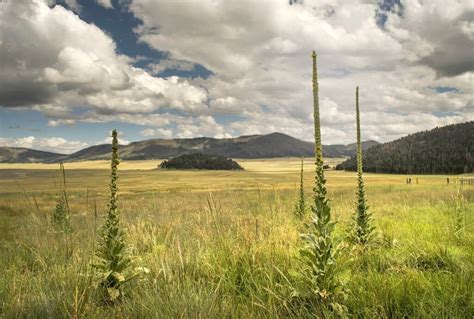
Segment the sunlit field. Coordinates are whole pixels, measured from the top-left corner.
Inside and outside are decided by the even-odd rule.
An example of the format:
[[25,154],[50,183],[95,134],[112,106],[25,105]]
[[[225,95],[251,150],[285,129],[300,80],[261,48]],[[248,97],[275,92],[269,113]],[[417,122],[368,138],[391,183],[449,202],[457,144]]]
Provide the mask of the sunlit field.
[[[164,318],[229,318],[313,317],[317,310],[300,304],[294,296],[300,285],[295,274],[299,270],[298,251],[301,246],[299,235],[305,224],[292,215],[299,184],[300,159],[238,160],[245,171],[184,171],[155,169],[159,161],[123,161],[119,167],[119,206],[137,266],[147,267],[151,271],[126,286],[126,299],[114,306],[103,306],[95,300],[90,275],[90,264],[97,242],[97,229],[102,225],[108,199],[109,161],[65,163],[68,199],[71,214],[72,232],[68,238],[57,234],[51,224],[51,217],[58,194],[58,164],[0,164],[0,317],[11,318]],[[420,176],[365,174],[368,201],[377,229],[375,244],[366,253],[355,249],[344,238],[355,208],[356,173],[327,170],[326,175],[333,216],[338,221],[336,231],[344,249],[338,260],[347,298],[337,301],[347,307],[347,316],[359,318],[474,318],[474,186],[464,185],[461,190],[464,200],[461,210],[457,208],[455,176],[428,175]],[[305,163],[305,187],[307,202],[311,200],[315,164],[309,158]],[[461,211],[463,219],[461,231],[454,226]],[[340,161],[329,159],[326,163],[334,165]],[[413,179],[411,185],[406,184],[406,177]]]

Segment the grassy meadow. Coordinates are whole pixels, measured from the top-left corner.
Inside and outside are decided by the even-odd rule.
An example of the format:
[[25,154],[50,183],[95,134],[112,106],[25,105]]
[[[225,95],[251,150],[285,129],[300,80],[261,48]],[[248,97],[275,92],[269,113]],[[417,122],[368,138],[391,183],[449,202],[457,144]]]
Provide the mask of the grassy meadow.
[[[6,318],[288,318],[314,317],[318,312],[317,305],[304,304],[294,293],[300,289],[298,252],[301,244],[298,234],[304,230],[303,222],[292,215],[298,191],[300,160],[294,159],[239,160],[245,171],[168,171],[155,169],[159,161],[123,161],[119,167],[119,209],[136,259],[134,264],[149,268],[150,272],[128,284],[124,301],[114,307],[97,304],[89,272],[97,241],[97,230],[102,224],[108,201],[109,161],[65,163],[72,231],[69,237],[56,233],[51,225],[51,216],[58,197],[58,164],[0,164],[0,317]],[[356,172],[325,171],[333,217],[337,220],[336,233],[344,249],[337,262],[347,293],[339,302],[347,307],[347,316],[358,318],[474,318],[474,186],[465,185],[461,190],[464,200],[461,207],[452,175],[448,186],[445,176],[412,176],[412,185],[406,185],[406,175],[365,174],[366,192],[377,230],[377,238],[369,251],[360,251],[345,242],[345,234],[355,210]],[[305,161],[305,183],[306,199],[310,204],[314,180],[314,166],[312,158]],[[461,213],[462,228],[456,228]],[[339,161],[329,159],[326,163],[333,165]]]

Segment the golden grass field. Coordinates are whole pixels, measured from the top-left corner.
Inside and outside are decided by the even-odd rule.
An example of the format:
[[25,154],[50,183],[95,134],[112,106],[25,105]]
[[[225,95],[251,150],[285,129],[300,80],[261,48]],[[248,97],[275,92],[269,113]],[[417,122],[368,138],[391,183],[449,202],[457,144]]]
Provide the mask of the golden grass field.
[[[73,232],[66,242],[55,233],[50,220],[58,193],[58,164],[0,164],[0,318],[263,318],[312,317],[315,311],[294,303],[293,289],[299,285],[292,275],[298,267],[299,234],[305,226],[292,215],[299,182],[300,158],[239,160],[245,171],[184,171],[155,169],[160,161],[123,161],[119,166],[119,207],[137,263],[150,268],[150,274],[130,284],[126,301],[112,308],[98,305],[92,296],[92,285],[86,278],[97,240],[97,234],[107,207],[110,164],[106,161],[65,163],[67,186]],[[365,255],[355,255],[350,250],[339,259],[348,293],[347,299],[339,301],[347,306],[349,315],[356,318],[473,318],[474,314],[474,202],[474,186],[464,186],[461,191],[464,199],[462,232],[455,234],[452,228],[457,216],[455,176],[450,176],[449,186],[444,175],[413,175],[365,174],[367,197],[377,230],[377,245]],[[356,173],[328,170],[326,176],[333,217],[337,222],[336,237],[342,242],[355,208]],[[311,201],[314,170],[312,159],[306,159],[304,180],[307,202]],[[406,177],[412,177],[412,185],[406,185]],[[329,160],[325,162],[333,165],[341,160]]]
[[[242,171],[214,171],[184,170],[180,171],[156,169],[161,160],[123,161],[119,164],[120,177],[120,187],[122,194],[144,191],[199,191],[204,192],[225,190],[272,189],[295,189],[299,184],[300,158],[277,159],[237,160],[246,169]],[[30,192],[50,190],[53,192],[58,176],[58,164],[24,163],[13,164],[5,163],[0,163],[0,191],[5,194],[10,193],[16,193],[24,189]],[[84,191],[88,189],[99,194],[106,194],[107,190],[110,165],[110,161],[85,161],[64,164],[66,170],[68,188],[72,191]],[[408,176],[404,175],[382,174],[365,174],[368,185],[404,185]],[[339,171],[327,170],[327,177],[329,186],[355,186],[355,173]],[[413,187],[418,177],[419,184],[440,185],[446,184],[446,176],[436,175],[411,175]],[[308,184],[312,182],[314,167],[313,159],[305,159],[304,164],[305,178]],[[325,163],[333,166],[340,162],[344,159],[327,159]]]

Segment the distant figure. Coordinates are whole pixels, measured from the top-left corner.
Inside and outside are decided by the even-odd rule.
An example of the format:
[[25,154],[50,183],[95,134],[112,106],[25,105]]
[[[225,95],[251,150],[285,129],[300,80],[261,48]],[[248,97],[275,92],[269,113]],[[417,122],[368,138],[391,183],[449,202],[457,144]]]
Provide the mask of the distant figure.
[[448,176],[447,179],[447,183],[449,186],[450,181]]

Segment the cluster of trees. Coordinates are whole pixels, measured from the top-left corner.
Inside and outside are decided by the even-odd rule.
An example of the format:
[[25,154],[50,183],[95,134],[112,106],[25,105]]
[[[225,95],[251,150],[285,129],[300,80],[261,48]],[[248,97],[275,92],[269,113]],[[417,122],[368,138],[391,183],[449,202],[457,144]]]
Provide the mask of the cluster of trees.
[[[373,146],[364,152],[364,169],[366,172],[412,174],[454,174],[469,173],[474,171],[474,121],[446,126],[427,131],[413,134],[388,143]],[[357,171],[356,158],[353,157],[338,165],[335,169]]]
[[159,166],[160,168],[173,169],[196,169],[219,170],[242,170],[243,168],[235,161],[229,158],[222,156],[217,156],[199,153],[192,154],[187,154],[168,160],[163,161]]

